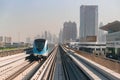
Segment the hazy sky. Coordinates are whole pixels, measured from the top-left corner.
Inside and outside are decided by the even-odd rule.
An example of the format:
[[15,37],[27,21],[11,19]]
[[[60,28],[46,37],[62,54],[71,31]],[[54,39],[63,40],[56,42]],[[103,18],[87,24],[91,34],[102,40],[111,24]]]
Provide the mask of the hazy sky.
[[46,30],[51,32],[53,34],[58,34],[60,29],[61,28],[63,27],[63,23],[66,21],[70,21],[68,20],[74,21],[77,23],[77,27],[79,27],[80,6],[83,5],[98,5],[99,15],[99,22],[103,22],[105,24],[109,22],[111,22],[115,20],[119,20],[120,22],[120,0],[0,0],[0,35],[7,36],[11,36],[13,39],[13,41],[18,41],[18,34],[20,34],[20,40],[22,41],[24,40],[25,42],[25,38],[31,36],[29,37],[34,37],[35,35],[40,34]]

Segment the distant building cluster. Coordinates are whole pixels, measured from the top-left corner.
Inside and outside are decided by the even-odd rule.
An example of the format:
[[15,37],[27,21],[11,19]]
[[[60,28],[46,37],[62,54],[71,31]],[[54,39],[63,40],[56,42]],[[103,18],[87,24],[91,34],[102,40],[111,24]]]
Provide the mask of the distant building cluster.
[[57,43],[58,42],[58,38],[55,34],[51,34],[49,31],[45,31],[41,34],[36,35],[34,38],[27,37],[26,40],[26,44],[32,44],[35,38],[36,39],[40,39],[38,38],[47,39],[49,43]]
[[58,41],[57,35],[53,34],[48,31],[44,31],[44,32],[40,38],[47,39],[49,43],[57,43]]
[[[4,36],[0,36],[0,48],[10,47],[8,48],[13,47],[19,47],[28,46],[28,44],[24,42],[12,42],[12,37]],[[30,41],[30,38],[27,38],[28,42]]]
[[11,45],[12,41],[12,38],[10,37],[4,36],[0,36],[0,47],[7,46]]

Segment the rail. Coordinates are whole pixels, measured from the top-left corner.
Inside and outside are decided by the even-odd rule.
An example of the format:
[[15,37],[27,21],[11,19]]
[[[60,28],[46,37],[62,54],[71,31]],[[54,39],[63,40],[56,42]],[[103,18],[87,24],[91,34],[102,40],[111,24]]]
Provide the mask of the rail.
[[15,78],[25,70],[29,67],[35,63],[36,62],[31,62],[33,63],[28,64],[20,69],[15,73],[7,78],[5,79],[8,80],[13,80]]
[[60,51],[61,55],[63,68],[65,76],[65,80],[81,80],[79,79],[85,80],[89,80],[89,78],[85,75],[87,74],[83,74],[85,73],[80,69],[78,67],[74,62],[75,61],[71,61],[73,60],[68,56],[67,51],[66,53],[62,47],[60,47]]

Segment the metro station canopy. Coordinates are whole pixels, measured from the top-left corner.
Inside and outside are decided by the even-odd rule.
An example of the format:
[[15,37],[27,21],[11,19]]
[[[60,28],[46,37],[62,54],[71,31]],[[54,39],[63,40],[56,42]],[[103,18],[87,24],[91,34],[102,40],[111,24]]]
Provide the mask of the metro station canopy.
[[116,32],[120,31],[120,21],[115,21],[111,23],[109,23],[106,25],[99,28],[106,31],[108,31]]

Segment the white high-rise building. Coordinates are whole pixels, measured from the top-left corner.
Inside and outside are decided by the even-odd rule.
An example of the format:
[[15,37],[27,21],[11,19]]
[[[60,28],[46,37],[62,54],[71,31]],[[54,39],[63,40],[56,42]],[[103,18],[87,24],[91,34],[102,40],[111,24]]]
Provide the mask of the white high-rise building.
[[98,42],[102,43],[106,43],[106,39],[107,31],[105,31],[99,28],[103,26],[103,23],[101,22],[98,29]]
[[0,36],[0,42],[3,42],[3,36]]
[[59,36],[59,42],[62,43],[63,41],[63,33],[62,29],[60,29]]
[[86,37],[92,36],[96,36],[97,38],[98,26],[98,6],[96,5],[82,5],[80,8],[80,33],[79,34],[81,42],[82,41],[84,41],[88,38]]
[[29,37],[26,38],[26,43],[31,43],[31,38]]

